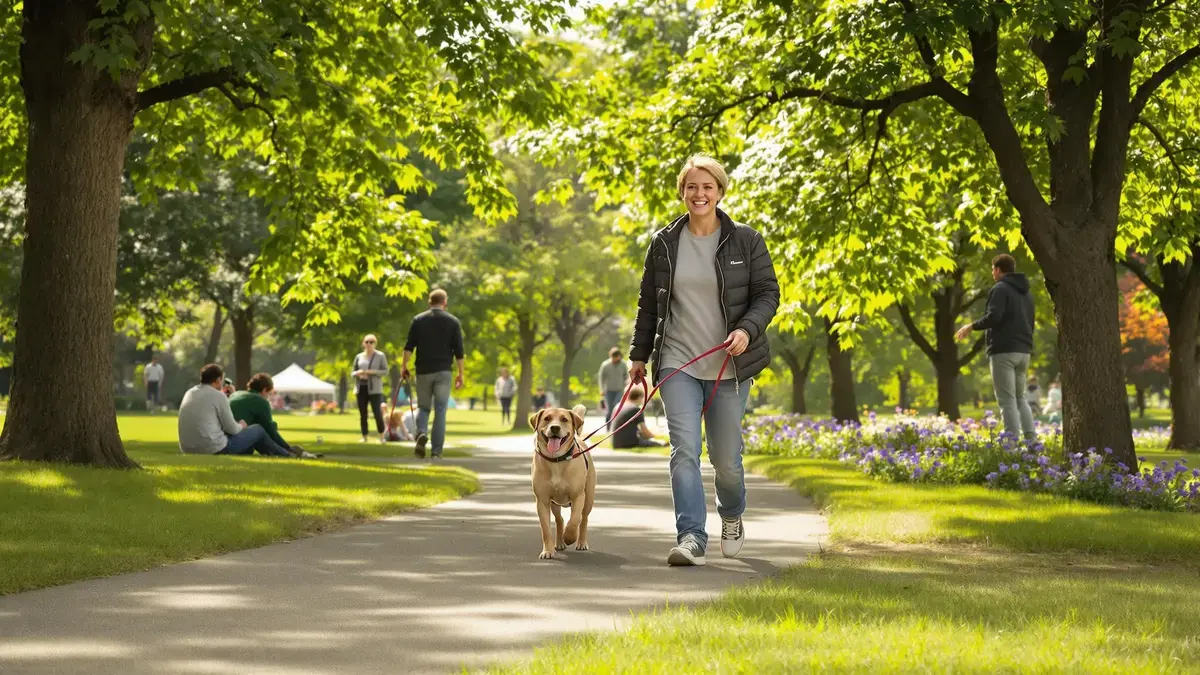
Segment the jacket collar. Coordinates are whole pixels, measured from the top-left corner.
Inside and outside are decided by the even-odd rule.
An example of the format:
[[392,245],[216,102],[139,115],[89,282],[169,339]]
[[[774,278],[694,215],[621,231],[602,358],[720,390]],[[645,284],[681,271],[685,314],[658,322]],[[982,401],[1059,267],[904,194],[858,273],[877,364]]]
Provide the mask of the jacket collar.
[[[685,213],[671,222],[661,233],[665,240],[673,246],[677,245],[682,229],[686,227],[688,222],[688,214]],[[718,219],[720,224],[721,240],[723,240],[732,234],[736,230],[736,226],[733,220],[721,209],[716,209]]]

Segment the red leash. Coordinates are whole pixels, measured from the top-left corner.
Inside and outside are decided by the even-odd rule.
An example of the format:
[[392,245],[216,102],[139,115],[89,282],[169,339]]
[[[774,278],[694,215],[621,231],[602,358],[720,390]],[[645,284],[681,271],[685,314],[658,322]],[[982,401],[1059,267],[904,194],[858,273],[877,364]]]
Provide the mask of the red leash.
[[[644,413],[653,397],[666,382],[677,374],[696,362],[728,347],[730,342],[726,341],[701,354],[674,371],[661,381],[657,383],[653,389],[649,389],[644,376],[639,380],[645,394],[645,400],[638,414],[633,415],[624,423],[603,438],[593,443],[584,449],[576,451],[572,456],[579,456],[589,452],[637,419],[638,415]],[[717,377],[713,390],[701,411],[701,417],[705,414],[714,400],[724,372],[733,354],[726,353]],[[631,379],[618,406],[613,412],[613,417],[624,406],[636,382]],[[585,442],[605,427],[600,427],[580,439]]]

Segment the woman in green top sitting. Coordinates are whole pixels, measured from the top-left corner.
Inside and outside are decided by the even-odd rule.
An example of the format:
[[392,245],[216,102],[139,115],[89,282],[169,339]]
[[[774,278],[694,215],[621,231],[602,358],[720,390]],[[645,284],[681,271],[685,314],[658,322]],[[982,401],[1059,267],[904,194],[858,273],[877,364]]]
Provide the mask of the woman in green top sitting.
[[260,424],[271,439],[279,446],[302,458],[315,458],[320,456],[305,451],[299,446],[289,445],[280,435],[273,419],[269,398],[274,391],[273,381],[270,375],[264,372],[255,374],[248,383],[246,391],[238,391],[230,397],[229,403],[235,419],[243,421],[248,425]]

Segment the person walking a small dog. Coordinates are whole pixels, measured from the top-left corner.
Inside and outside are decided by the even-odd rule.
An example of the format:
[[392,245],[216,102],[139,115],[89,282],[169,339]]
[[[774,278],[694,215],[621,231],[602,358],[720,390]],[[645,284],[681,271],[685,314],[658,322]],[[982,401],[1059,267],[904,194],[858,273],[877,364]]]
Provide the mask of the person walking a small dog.
[[605,413],[606,425],[610,422],[623,395],[629,375],[629,369],[624,360],[620,348],[614,347],[609,354],[609,358],[600,367],[597,377],[602,399],[605,404]]
[[[668,565],[705,565],[707,505],[700,467],[702,421],[707,431],[709,457],[715,471],[716,506],[722,522],[721,549],[726,558],[738,555],[746,538],[742,517],[747,503],[744,477],[742,421],[753,380],[770,362],[766,331],[778,308],[780,289],[765,241],[756,230],[734,221],[717,206],[726,194],[728,179],[724,168],[711,157],[695,156],[687,161],[677,177],[677,193],[688,212],[655,234],[647,250],[630,353],[630,376],[636,383],[646,376],[646,363],[651,361],[653,381],[660,382],[671,447],[670,475],[676,519],[677,545],[667,554]],[[695,357],[724,342],[732,363],[717,382],[724,356],[721,351],[684,368]],[[716,388],[716,395],[702,420],[702,409]]]
[[[464,385],[463,363],[464,355],[464,342],[460,321],[447,311],[448,296],[445,290],[435,289],[429,295],[429,310],[418,315],[412,321],[403,354],[401,370],[403,378],[409,379],[408,363],[415,349],[415,361],[418,408],[415,454],[419,458],[425,456],[425,446],[430,440],[428,432],[431,407],[434,419],[430,452],[432,460],[440,460],[444,446],[446,415],[452,382],[455,389],[461,389]],[[451,365],[457,364],[457,374],[452,381]]]
[[512,423],[511,410],[512,401],[516,394],[517,384],[515,379],[511,375],[508,368],[502,367],[499,371],[499,375],[494,385],[495,391],[495,395],[501,407],[502,420],[502,424]]
[[364,350],[355,356],[352,363],[352,376],[356,385],[356,396],[360,417],[361,443],[367,443],[368,427],[367,410],[368,404],[373,412],[380,444],[385,442],[384,434],[385,426],[382,412],[383,392],[382,378],[388,372],[387,356],[377,349],[377,339],[375,335],[369,334],[363,337],[362,343]]
[[964,340],[974,330],[986,330],[987,351],[996,399],[1001,409],[1005,431],[1015,438],[1023,438],[1029,442],[1036,440],[1034,416],[1026,397],[1027,376],[1033,345],[1035,310],[1028,279],[1024,274],[1017,273],[1015,258],[1006,254],[996,255],[992,262],[992,274],[995,284],[989,292],[986,313],[979,320],[961,327],[955,335],[958,340]]

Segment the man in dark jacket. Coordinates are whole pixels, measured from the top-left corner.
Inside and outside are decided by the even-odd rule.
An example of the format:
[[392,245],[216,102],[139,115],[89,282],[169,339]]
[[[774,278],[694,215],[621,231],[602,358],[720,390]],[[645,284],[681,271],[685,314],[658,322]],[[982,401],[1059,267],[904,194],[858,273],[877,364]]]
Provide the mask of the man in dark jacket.
[[[417,457],[424,457],[426,443],[432,440],[431,460],[441,461],[445,437],[446,415],[452,382],[455,390],[464,387],[464,338],[459,320],[447,311],[448,295],[443,289],[434,289],[429,295],[429,310],[416,316],[412,321],[402,357],[401,371],[403,379],[410,380],[408,365],[415,349],[416,389],[419,413],[416,424],[417,428],[415,452]],[[431,437],[427,433],[432,408],[434,421]],[[451,365],[456,365],[457,375],[452,378]]]
[[963,341],[972,330],[987,330],[986,341],[996,400],[1001,409],[1006,432],[1015,437],[1023,436],[1028,442],[1036,439],[1033,414],[1026,398],[1026,380],[1032,350],[1035,313],[1029,282],[1024,274],[1016,273],[1016,262],[1010,255],[1000,254],[992,260],[992,274],[996,282],[989,293],[986,313],[982,318],[959,329],[956,338]]

